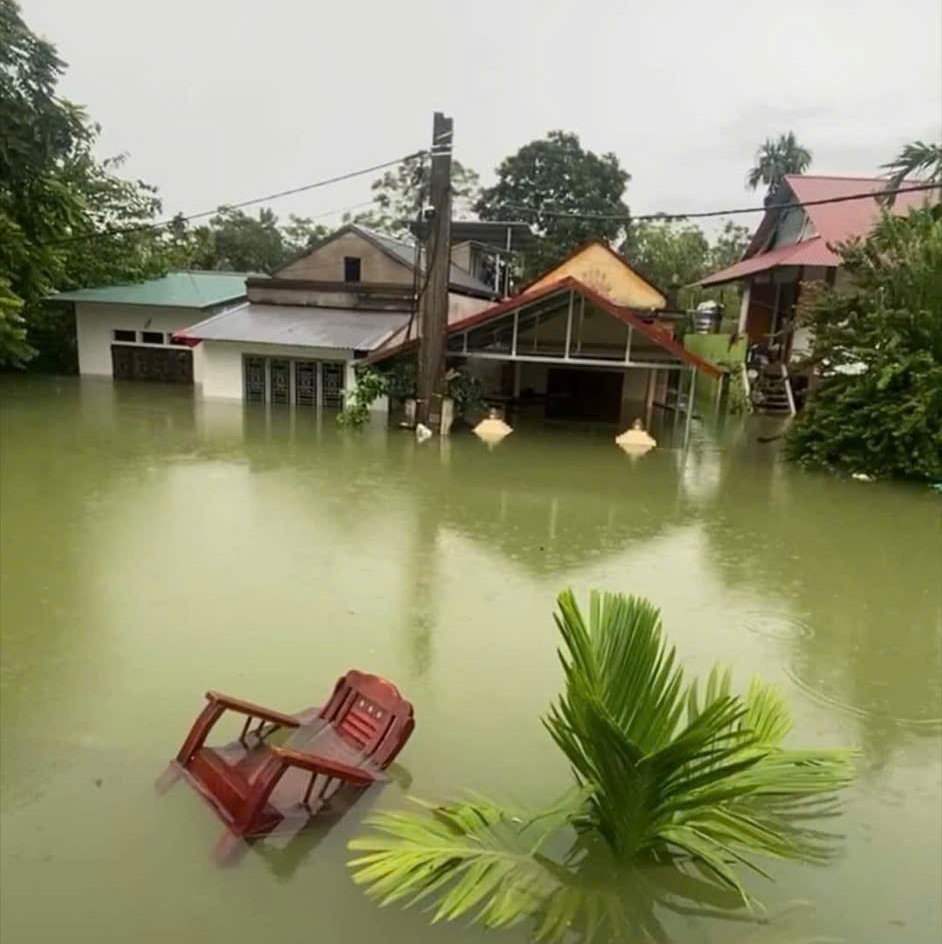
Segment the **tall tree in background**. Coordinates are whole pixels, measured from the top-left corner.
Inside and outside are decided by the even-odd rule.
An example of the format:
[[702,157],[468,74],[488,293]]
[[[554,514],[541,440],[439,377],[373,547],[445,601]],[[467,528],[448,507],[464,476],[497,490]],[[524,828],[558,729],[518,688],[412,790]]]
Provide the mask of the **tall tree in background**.
[[[523,220],[531,224],[542,237],[524,261],[525,275],[531,276],[555,263],[581,244],[595,238],[614,243],[623,233],[630,210],[622,200],[630,176],[613,153],[598,155],[583,148],[577,135],[558,130],[549,132],[546,138],[530,142],[502,162],[497,169],[498,183],[483,191],[474,208],[483,220]],[[606,215],[620,217],[614,220],[580,219],[556,215],[557,213]]]
[[[353,222],[398,238],[408,238],[410,234],[408,223],[416,218],[427,190],[429,163],[427,156],[419,155],[404,161],[375,180],[371,186],[374,206],[370,209],[354,215],[345,213],[344,223]],[[453,219],[467,218],[480,193],[479,176],[475,171],[453,159],[451,178]]]
[[699,226],[688,222],[657,219],[633,222],[619,251],[629,264],[670,296],[670,304],[689,309],[708,297],[727,307],[738,300],[738,292],[735,288],[703,289],[693,284],[711,272],[724,268],[741,258],[749,238],[749,230],[729,220],[712,244]]
[[810,167],[813,157],[812,152],[800,144],[793,131],[789,131],[775,139],[769,138],[760,146],[755,155],[755,164],[747,174],[747,186],[754,191],[761,185],[767,186],[766,203],[771,199],[786,174],[802,174]]
[[942,184],[942,145],[925,143],[919,140],[905,145],[893,160],[881,166],[888,174],[886,205],[892,207],[895,202],[896,194],[892,192],[900,188],[908,178],[914,178],[925,182]]

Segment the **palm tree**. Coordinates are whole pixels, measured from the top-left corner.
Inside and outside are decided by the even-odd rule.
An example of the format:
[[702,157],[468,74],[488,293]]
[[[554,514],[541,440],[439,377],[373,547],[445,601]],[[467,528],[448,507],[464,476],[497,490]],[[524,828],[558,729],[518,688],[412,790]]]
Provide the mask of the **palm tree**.
[[[593,592],[587,621],[568,590],[559,596],[556,620],[563,641],[564,692],[543,721],[569,762],[576,782],[572,790],[550,809],[534,814],[481,799],[426,807],[424,812],[383,812],[368,820],[372,832],[349,845],[362,854],[350,863],[354,879],[383,903],[438,901],[434,920],[451,920],[469,914],[488,927],[503,927],[536,917],[536,939],[559,940],[572,926],[586,926],[588,939],[600,925],[631,921],[639,940],[657,940],[652,905],[676,902],[677,893],[653,894],[647,905],[626,904],[626,888],[636,886],[640,865],[666,870],[701,901],[704,885],[716,896],[733,894],[742,905],[750,900],[734,866],[740,863],[764,875],[754,856],[826,862],[832,838],[809,827],[809,818],[831,810],[834,792],[853,778],[849,751],[792,750],[781,746],[791,724],[786,706],[773,687],[754,681],[744,696],[732,695],[729,670],[713,669],[701,696],[696,682],[686,684],[673,649],[665,641],[658,611],[644,599]],[[561,859],[552,857],[545,850],[568,836],[570,849]]]
[[754,165],[747,174],[747,186],[754,191],[762,184],[767,186],[766,202],[768,203],[786,174],[803,174],[811,165],[813,156],[811,151],[799,144],[793,131],[789,131],[776,139],[768,138],[756,152]]
[[888,180],[885,201],[887,206],[892,207],[895,201],[896,195],[894,191],[898,190],[907,178],[913,177],[925,183],[942,183],[942,144],[928,144],[921,141],[915,141],[905,145],[895,159],[882,165],[881,169],[887,171]]

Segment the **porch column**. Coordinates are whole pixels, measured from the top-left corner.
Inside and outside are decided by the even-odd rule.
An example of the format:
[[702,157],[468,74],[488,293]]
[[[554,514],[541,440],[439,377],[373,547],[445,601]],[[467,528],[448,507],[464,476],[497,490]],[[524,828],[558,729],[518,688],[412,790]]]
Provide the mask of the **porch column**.
[[690,368],[690,381],[687,408],[687,414],[685,418],[684,443],[685,449],[689,440],[694,402],[694,398],[696,379],[696,368]]
[[648,369],[647,385],[645,403],[645,429],[649,431],[652,422],[654,398],[657,384],[658,374],[658,369]]
[[566,333],[564,355],[564,359],[569,359],[570,355],[570,348],[572,333],[572,328],[574,301],[574,293],[570,290],[569,297]]
[[742,296],[740,310],[739,319],[737,329],[737,333],[741,336],[745,335],[747,323],[751,294],[751,283],[747,282]]

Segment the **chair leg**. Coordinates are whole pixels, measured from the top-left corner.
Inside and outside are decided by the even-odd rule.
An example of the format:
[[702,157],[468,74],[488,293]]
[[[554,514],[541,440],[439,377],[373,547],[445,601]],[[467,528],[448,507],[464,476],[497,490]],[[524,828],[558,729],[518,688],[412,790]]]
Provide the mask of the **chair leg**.
[[185,767],[196,753],[202,746],[210,730],[225,710],[225,706],[215,701],[209,701],[195,721],[177,756],[177,761]]
[[259,770],[255,777],[252,789],[238,815],[234,820],[231,827],[233,832],[241,836],[251,831],[259,814],[266,804],[271,793],[289,766],[280,758],[273,756],[268,758]]

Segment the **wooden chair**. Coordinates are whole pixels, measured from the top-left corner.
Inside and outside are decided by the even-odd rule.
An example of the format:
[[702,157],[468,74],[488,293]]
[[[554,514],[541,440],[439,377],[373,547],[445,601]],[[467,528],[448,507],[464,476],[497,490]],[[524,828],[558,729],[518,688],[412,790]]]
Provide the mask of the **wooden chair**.
[[[375,782],[386,779],[382,771],[396,758],[414,729],[414,709],[393,684],[380,677],[353,670],[339,679],[329,700],[322,708],[286,714],[212,691],[206,693],[207,704],[194,723],[171,768],[186,778],[209,803],[228,827],[227,839],[229,846],[233,837],[252,839],[268,835],[286,825],[293,833],[342,791],[358,793]],[[238,740],[222,747],[208,747],[203,744],[216,722],[227,710],[246,716]],[[269,744],[280,737],[285,743]]]

